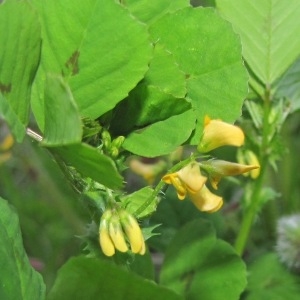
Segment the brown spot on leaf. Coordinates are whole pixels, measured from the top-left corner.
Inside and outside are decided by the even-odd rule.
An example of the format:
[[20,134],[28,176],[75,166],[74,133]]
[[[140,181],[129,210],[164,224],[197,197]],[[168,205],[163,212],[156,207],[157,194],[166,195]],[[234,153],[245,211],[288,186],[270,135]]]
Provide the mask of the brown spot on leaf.
[[11,90],[11,83],[7,84],[8,85],[2,84],[0,81],[0,92],[2,92],[4,94],[9,93]]
[[72,74],[73,75],[77,74],[79,71],[78,59],[79,59],[80,52],[76,50],[68,60],[65,64],[66,67],[71,70]]

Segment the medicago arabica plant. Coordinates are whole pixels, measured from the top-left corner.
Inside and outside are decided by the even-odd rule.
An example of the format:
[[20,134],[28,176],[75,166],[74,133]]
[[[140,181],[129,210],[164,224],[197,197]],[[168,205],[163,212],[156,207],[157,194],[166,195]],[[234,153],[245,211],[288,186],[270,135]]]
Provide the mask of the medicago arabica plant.
[[[280,131],[288,116],[299,108],[298,87],[292,79],[298,74],[299,37],[299,9],[295,0],[288,5],[273,1],[204,1],[168,0],[89,0],[6,0],[0,2],[0,169],[2,173],[0,211],[2,250],[1,254],[0,299],[95,299],[96,294],[102,299],[234,299],[255,297],[260,291],[252,276],[260,266],[271,264],[278,267],[272,276],[281,270],[281,261],[290,266],[297,266],[294,253],[292,262],[286,257],[279,259],[269,250],[268,255],[252,265],[251,260],[258,252],[254,251],[251,233],[266,203],[279,196],[275,190],[264,186],[271,165],[276,171],[278,161],[284,152],[280,146]],[[61,226],[54,236],[74,238],[81,245],[76,256],[69,259],[59,259],[54,273],[47,274],[52,262],[38,253],[39,249],[49,254],[46,244],[35,246],[26,230],[41,219],[50,220],[42,204],[49,196],[53,205],[82,232],[71,234]],[[31,172],[22,178],[37,180],[22,191],[10,181],[9,170],[18,175],[21,159],[14,164],[18,147],[22,148],[23,160],[28,148],[38,154],[26,161],[49,166],[54,160],[56,172],[44,167],[40,177]],[[24,207],[27,189],[32,189],[31,195],[41,191],[41,196],[33,201],[35,216],[24,219],[20,212],[20,222],[29,259],[23,245],[18,216],[12,205]],[[64,208],[68,200],[56,188],[60,184],[65,191],[72,186],[71,203],[81,206],[75,214]],[[33,262],[31,249],[42,261],[39,271]],[[285,241],[286,230],[280,230],[280,241]],[[63,175],[62,183],[54,184],[56,177]],[[286,269],[285,274],[293,283],[294,277]],[[278,254],[282,253],[282,242],[278,243]],[[285,44],[290,46],[287,55]]]

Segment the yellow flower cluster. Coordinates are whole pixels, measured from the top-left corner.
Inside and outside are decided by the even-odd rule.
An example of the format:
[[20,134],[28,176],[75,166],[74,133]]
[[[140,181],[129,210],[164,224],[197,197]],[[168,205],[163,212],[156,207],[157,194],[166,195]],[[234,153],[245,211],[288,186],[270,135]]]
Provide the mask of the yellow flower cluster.
[[[216,189],[219,182],[223,176],[230,176],[242,174],[248,172],[254,172],[255,175],[259,174],[259,164],[256,158],[256,162],[251,155],[252,160],[247,159],[247,162],[251,162],[253,164],[249,165],[234,163],[222,160],[210,160],[202,163],[192,162],[177,172],[165,175],[162,179],[165,183],[173,185],[176,189],[179,200],[184,200],[187,194],[194,204],[200,211],[209,212],[216,212],[222,205],[224,200],[220,196],[213,194],[205,185],[207,178],[203,176],[200,171],[200,166],[208,174],[212,187]],[[204,128],[200,142],[197,148],[199,152],[205,153],[222,146],[229,145],[238,147],[244,144],[244,133],[239,127],[223,122],[220,120],[212,120],[208,117],[205,117]]]
[[115,249],[121,252],[125,252],[129,251],[128,243],[132,252],[141,255],[145,254],[146,248],[143,235],[138,223],[134,217],[125,210],[121,210],[115,211],[116,210],[107,209],[103,214],[100,221],[99,234],[99,240],[101,248],[103,252],[106,256],[111,256],[115,254]]
[[216,195],[210,192],[208,188],[205,185],[207,178],[201,175],[198,163],[192,162],[177,172],[165,175],[162,179],[165,183],[173,185],[176,189],[178,197],[181,200],[185,199],[186,195],[188,195],[196,207],[201,211],[209,212],[211,213],[216,211],[222,206],[223,202],[222,197]]

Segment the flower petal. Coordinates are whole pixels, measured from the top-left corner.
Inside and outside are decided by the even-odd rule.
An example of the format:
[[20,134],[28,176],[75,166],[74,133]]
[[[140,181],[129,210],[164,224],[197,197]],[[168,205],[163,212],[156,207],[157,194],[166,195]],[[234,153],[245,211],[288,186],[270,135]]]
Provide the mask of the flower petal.
[[140,253],[142,256],[145,252],[145,250],[144,239],[139,225],[135,218],[130,214],[126,211],[124,210],[119,212],[120,219],[125,232],[128,239],[131,247],[131,251],[134,253]]
[[207,178],[201,175],[200,169],[198,163],[194,162],[192,162],[177,172],[179,178],[185,185],[187,189],[190,193],[195,193],[201,189],[205,183],[207,179]]
[[114,215],[111,219],[109,225],[109,233],[111,240],[112,240],[115,247],[115,248],[121,252],[127,252],[128,250],[128,248],[125,240],[124,235],[120,222],[119,217],[116,215]]
[[204,185],[200,191],[195,194],[191,194],[189,195],[191,199],[194,204],[200,211],[212,213],[220,209],[223,204],[223,198],[210,192],[210,190]]
[[115,254],[115,249],[112,241],[109,235],[107,224],[106,220],[105,222],[101,224],[99,231],[99,240],[100,246],[103,252],[106,256],[111,256]]
[[244,144],[244,134],[242,130],[238,127],[234,125],[224,122],[220,120],[212,120],[207,117],[206,116],[205,121],[204,131],[197,149],[198,151],[203,153],[208,152],[216,148],[227,145],[236,146],[238,147]]
[[172,184],[175,188],[177,192],[178,197],[181,201],[182,200],[186,197],[187,192],[186,188],[183,184],[181,180],[179,178],[177,173],[166,174],[162,179],[163,181],[168,184]]

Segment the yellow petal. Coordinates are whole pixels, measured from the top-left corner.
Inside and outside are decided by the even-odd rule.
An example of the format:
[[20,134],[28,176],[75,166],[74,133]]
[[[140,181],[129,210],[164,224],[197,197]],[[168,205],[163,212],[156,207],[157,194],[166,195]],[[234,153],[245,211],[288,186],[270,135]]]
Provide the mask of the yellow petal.
[[[260,165],[257,157],[252,151],[248,150],[246,153],[247,157],[249,163],[254,164],[259,166]],[[260,172],[260,169],[258,168],[256,169],[254,169],[250,171],[250,174],[251,178],[255,179],[259,176]]]
[[131,251],[134,253],[145,253],[145,251],[143,251],[143,247],[145,247],[144,243],[144,239],[139,225],[135,218],[130,214],[126,211],[124,210],[119,212],[120,219],[125,232],[128,239],[131,247]]
[[14,143],[14,139],[13,137],[9,132],[0,143],[0,150],[2,151],[6,151],[10,149],[13,145]]
[[99,231],[99,240],[100,246],[103,252],[106,256],[111,256],[115,254],[115,249],[112,241],[109,235],[108,229],[108,225],[106,220],[102,220],[104,221],[101,221]]
[[146,247],[145,242],[143,242],[142,247],[139,252],[138,254],[143,255],[144,255],[146,251]]
[[238,127],[222,121],[220,120],[212,120],[206,117],[205,122],[204,131],[197,149],[201,152],[205,153],[210,151],[216,148],[227,145],[235,146],[239,146],[243,145],[244,141],[244,134],[242,130]]
[[223,201],[222,197],[216,195],[210,192],[210,190],[204,185],[200,191],[195,194],[191,194],[189,195],[193,203],[200,211],[212,213],[220,209],[223,203]]
[[178,177],[178,174],[176,173],[166,174],[162,179],[163,181],[168,184],[172,184],[175,188],[177,192],[178,197],[181,201],[182,200],[186,197],[186,192],[187,194],[186,188]]
[[167,174],[162,177],[162,180],[167,184],[172,184],[171,178],[177,175],[174,174],[176,173],[170,173],[172,174]]
[[216,190],[218,189],[218,185],[222,177],[215,174],[211,175],[209,177],[210,182],[212,187]]
[[112,241],[116,249],[120,251],[121,252],[127,252],[128,250],[128,248],[125,240],[124,235],[120,222],[119,217],[116,215],[112,217],[109,224],[109,234]]
[[194,162],[192,162],[177,172],[179,178],[185,185],[189,193],[195,193],[201,189],[205,183],[207,179],[207,178],[201,175],[200,170],[198,163]]

